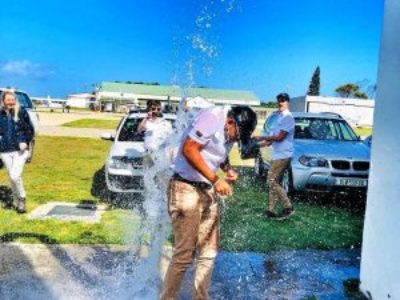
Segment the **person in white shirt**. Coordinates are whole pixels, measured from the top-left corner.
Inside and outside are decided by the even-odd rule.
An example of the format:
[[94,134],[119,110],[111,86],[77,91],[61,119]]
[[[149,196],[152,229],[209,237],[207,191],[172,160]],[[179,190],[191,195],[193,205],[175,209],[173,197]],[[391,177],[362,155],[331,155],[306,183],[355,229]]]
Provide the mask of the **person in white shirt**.
[[[237,175],[231,168],[227,159],[230,143],[250,137],[257,123],[256,114],[247,106],[238,106],[228,109],[221,107],[213,107],[200,112],[190,124],[183,136],[175,163],[175,173],[169,184],[168,195],[168,212],[171,219],[175,241],[175,246],[171,261],[166,274],[161,299],[166,300],[176,299],[178,294],[185,271],[192,263],[197,252],[196,269],[195,267],[193,299],[208,299],[208,290],[219,242],[219,215],[217,199],[217,195],[228,196],[233,192],[230,183],[237,179]],[[226,173],[223,178],[218,176],[217,172],[220,168]]]
[[[295,122],[293,117],[289,110],[289,105],[290,99],[289,95],[285,93],[282,93],[277,96],[278,112],[276,112],[278,116],[276,124],[272,129],[272,135],[266,137],[262,136],[256,137],[256,140],[261,141],[261,146],[272,146],[272,162],[270,170],[268,171],[269,199],[268,209],[266,212],[267,217],[278,220],[285,219],[292,215],[294,212],[293,206],[288,196],[283,188],[280,184],[280,181],[285,170],[289,167],[291,159],[293,155],[294,145],[293,146]],[[283,210],[282,214],[277,214],[276,207],[278,200],[282,201]]]
[[165,144],[166,140],[172,132],[172,126],[170,122],[166,120],[162,117],[161,108],[161,102],[158,100],[149,100],[147,103],[147,117],[143,119],[139,125],[137,130],[144,133],[144,147],[146,151],[153,152],[157,150],[164,144]]

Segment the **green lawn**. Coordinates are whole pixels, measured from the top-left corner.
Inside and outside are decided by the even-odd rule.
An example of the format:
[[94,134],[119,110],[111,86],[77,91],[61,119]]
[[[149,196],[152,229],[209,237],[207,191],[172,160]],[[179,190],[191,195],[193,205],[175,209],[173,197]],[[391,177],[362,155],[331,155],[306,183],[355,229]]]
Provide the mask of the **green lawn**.
[[[234,199],[226,201],[226,207],[222,209],[222,225],[221,236],[222,248],[226,250],[244,250],[264,252],[277,249],[317,248],[326,249],[360,245],[363,219],[362,215],[329,205],[324,206],[302,202],[295,204],[296,214],[289,220],[280,222],[267,220],[262,216],[267,200],[265,189],[260,187],[257,180],[243,173],[240,185],[235,186]],[[77,203],[88,200],[100,201],[90,193],[94,182],[98,181],[110,144],[96,139],[53,137],[38,137],[33,162],[27,165],[24,174],[25,187],[28,195],[27,202],[29,212],[40,204],[52,201],[64,201]],[[27,219],[26,215],[19,215],[14,211],[0,208],[0,241],[9,241],[94,244],[123,244],[123,237],[132,236],[138,223],[138,218],[129,210],[115,209],[106,211],[100,224],[88,224],[80,222],[70,222],[51,220],[44,221]],[[0,173],[0,201],[9,193],[8,182],[4,169]],[[236,160],[235,164],[246,169],[243,163]],[[99,185],[104,188],[104,182],[100,182]]]
[[352,212],[348,209],[340,208],[328,203],[324,205],[312,203],[303,200],[294,202],[295,214],[286,221],[273,221],[266,218],[263,214],[267,206],[268,194],[265,187],[260,186],[258,179],[245,177],[235,188],[232,200],[227,199],[225,208],[222,208],[222,220],[221,239],[222,249],[236,251],[249,251],[266,252],[271,250],[312,248],[317,249],[328,249],[348,247],[352,246],[359,247],[361,242],[363,221],[363,214],[359,212]]
[[[27,191],[27,206],[29,211],[41,204],[52,201],[62,201],[78,203],[87,200],[97,200],[90,192],[94,175],[103,165],[110,144],[99,140],[79,138],[47,137],[38,137],[36,144],[34,156],[32,164],[27,164],[24,174],[25,187]],[[109,210],[103,216],[101,223],[97,224],[88,224],[80,222],[68,222],[52,220],[28,220],[25,215],[19,215],[14,211],[0,208],[0,240],[22,240],[26,242],[38,242],[46,239],[50,242],[91,244],[96,243],[122,243],[122,238],[126,233],[126,224],[131,224],[130,230],[135,227],[137,220],[130,211],[118,210]],[[0,199],[4,199],[5,195],[9,194],[9,184],[5,173],[2,169],[0,173],[1,191]]]
[[66,123],[65,123],[61,126],[79,128],[90,128],[109,129],[116,129],[120,121],[119,119],[112,119],[108,120],[100,119],[81,119],[79,120],[74,121]]

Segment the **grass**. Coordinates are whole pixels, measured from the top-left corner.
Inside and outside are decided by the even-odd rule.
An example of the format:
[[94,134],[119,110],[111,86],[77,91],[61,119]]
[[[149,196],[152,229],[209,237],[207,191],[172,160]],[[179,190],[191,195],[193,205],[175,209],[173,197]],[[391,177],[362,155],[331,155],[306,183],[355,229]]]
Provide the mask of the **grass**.
[[[41,204],[53,201],[61,201],[77,203],[87,200],[99,201],[90,194],[94,175],[103,165],[110,144],[93,139],[52,137],[38,137],[33,160],[31,164],[27,164],[24,173],[24,181],[27,192],[27,207],[29,212]],[[137,219],[131,212],[124,210],[114,210],[106,211],[100,224],[88,224],[81,222],[69,222],[54,220],[30,220],[24,215],[19,215],[13,210],[0,209],[0,241],[48,242],[53,243],[110,244],[121,244],[126,233],[127,224],[133,228],[137,225]],[[2,196],[9,193],[9,189],[3,185],[9,182],[3,169],[0,176]]]
[[[296,214],[287,221],[273,222],[261,216],[266,207],[267,195],[264,187],[248,174],[242,173],[241,183],[234,187],[234,200],[226,200],[227,206],[221,209],[222,215],[221,243],[222,249],[236,251],[253,251],[266,252],[271,250],[308,248],[329,249],[360,245],[363,219],[362,215],[329,205],[320,205],[303,202],[295,203]],[[24,174],[25,187],[27,191],[28,212],[41,204],[53,201],[63,201],[77,203],[88,200],[100,202],[90,191],[103,166],[110,144],[96,139],[53,137],[40,136],[37,140],[33,162],[27,165]],[[115,209],[106,211],[100,223],[94,224],[53,220],[30,220],[24,215],[19,215],[13,210],[0,209],[0,241],[19,241],[35,243],[120,244],[133,236],[139,220],[130,210]],[[0,200],[4,198],[8,188],[8,180],[3,169],[0,173]],[[244,171],[250,169],[240,162],[236,155],[233,162]]]
[[248,251],[265,252],[273,250],[310,248],[317,249],[329,249],[355,247],[359,247],[361,243],[363,220],[363,214],[359,212],[353,212],[343,208],[336,207],[330,203],[323,205],[305,201],[301,201],[294,204],[296,212],[292,217],[284,221],[271,221],[263,216],[267,203],[268,195],[265,188],[261,186],[256,179],[242,176],[242,182],[235,187],[234,195],[232,200],[226,200],[227,205],[222,211],[221,245],[223,249],[231,251]]
[[62,126],[66,127],[81,128],[90,128],[109,129],[116,129],[120,121],[120,120],[116,119],[114,120],[94,119],[81,119],[79,120],[74,121],[66,123],[65,122]]

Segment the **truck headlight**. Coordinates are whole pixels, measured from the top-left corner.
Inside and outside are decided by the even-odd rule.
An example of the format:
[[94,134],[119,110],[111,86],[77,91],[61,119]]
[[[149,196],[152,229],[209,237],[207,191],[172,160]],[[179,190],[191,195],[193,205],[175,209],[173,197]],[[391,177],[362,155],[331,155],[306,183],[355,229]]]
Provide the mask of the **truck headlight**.
[[109,161],[109,167],[115,169],[131,169],[131,164],[130,164],[127,162],[118,158],[111,158]]
[[299,158],[299,162],[303,165],[309,167],[328,167],[328,162],[327,160],[323,158],[310,156],[303,155]]

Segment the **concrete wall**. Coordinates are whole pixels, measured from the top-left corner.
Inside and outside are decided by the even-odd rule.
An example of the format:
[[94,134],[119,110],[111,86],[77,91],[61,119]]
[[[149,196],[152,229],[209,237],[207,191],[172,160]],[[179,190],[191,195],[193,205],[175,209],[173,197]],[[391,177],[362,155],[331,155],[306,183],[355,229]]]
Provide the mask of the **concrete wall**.
[[381,43],[377,88],[377,98],[375,111],[374,134],[372,145],[371,167],[363,241],[361,265],[361,290],[375,300],[389,299],[393,300],[400,299],[400,161],[400,136],[399,132],[400,124],[400,90],[399,86],[400,76],[400,0],[385,0],[383,32]]

